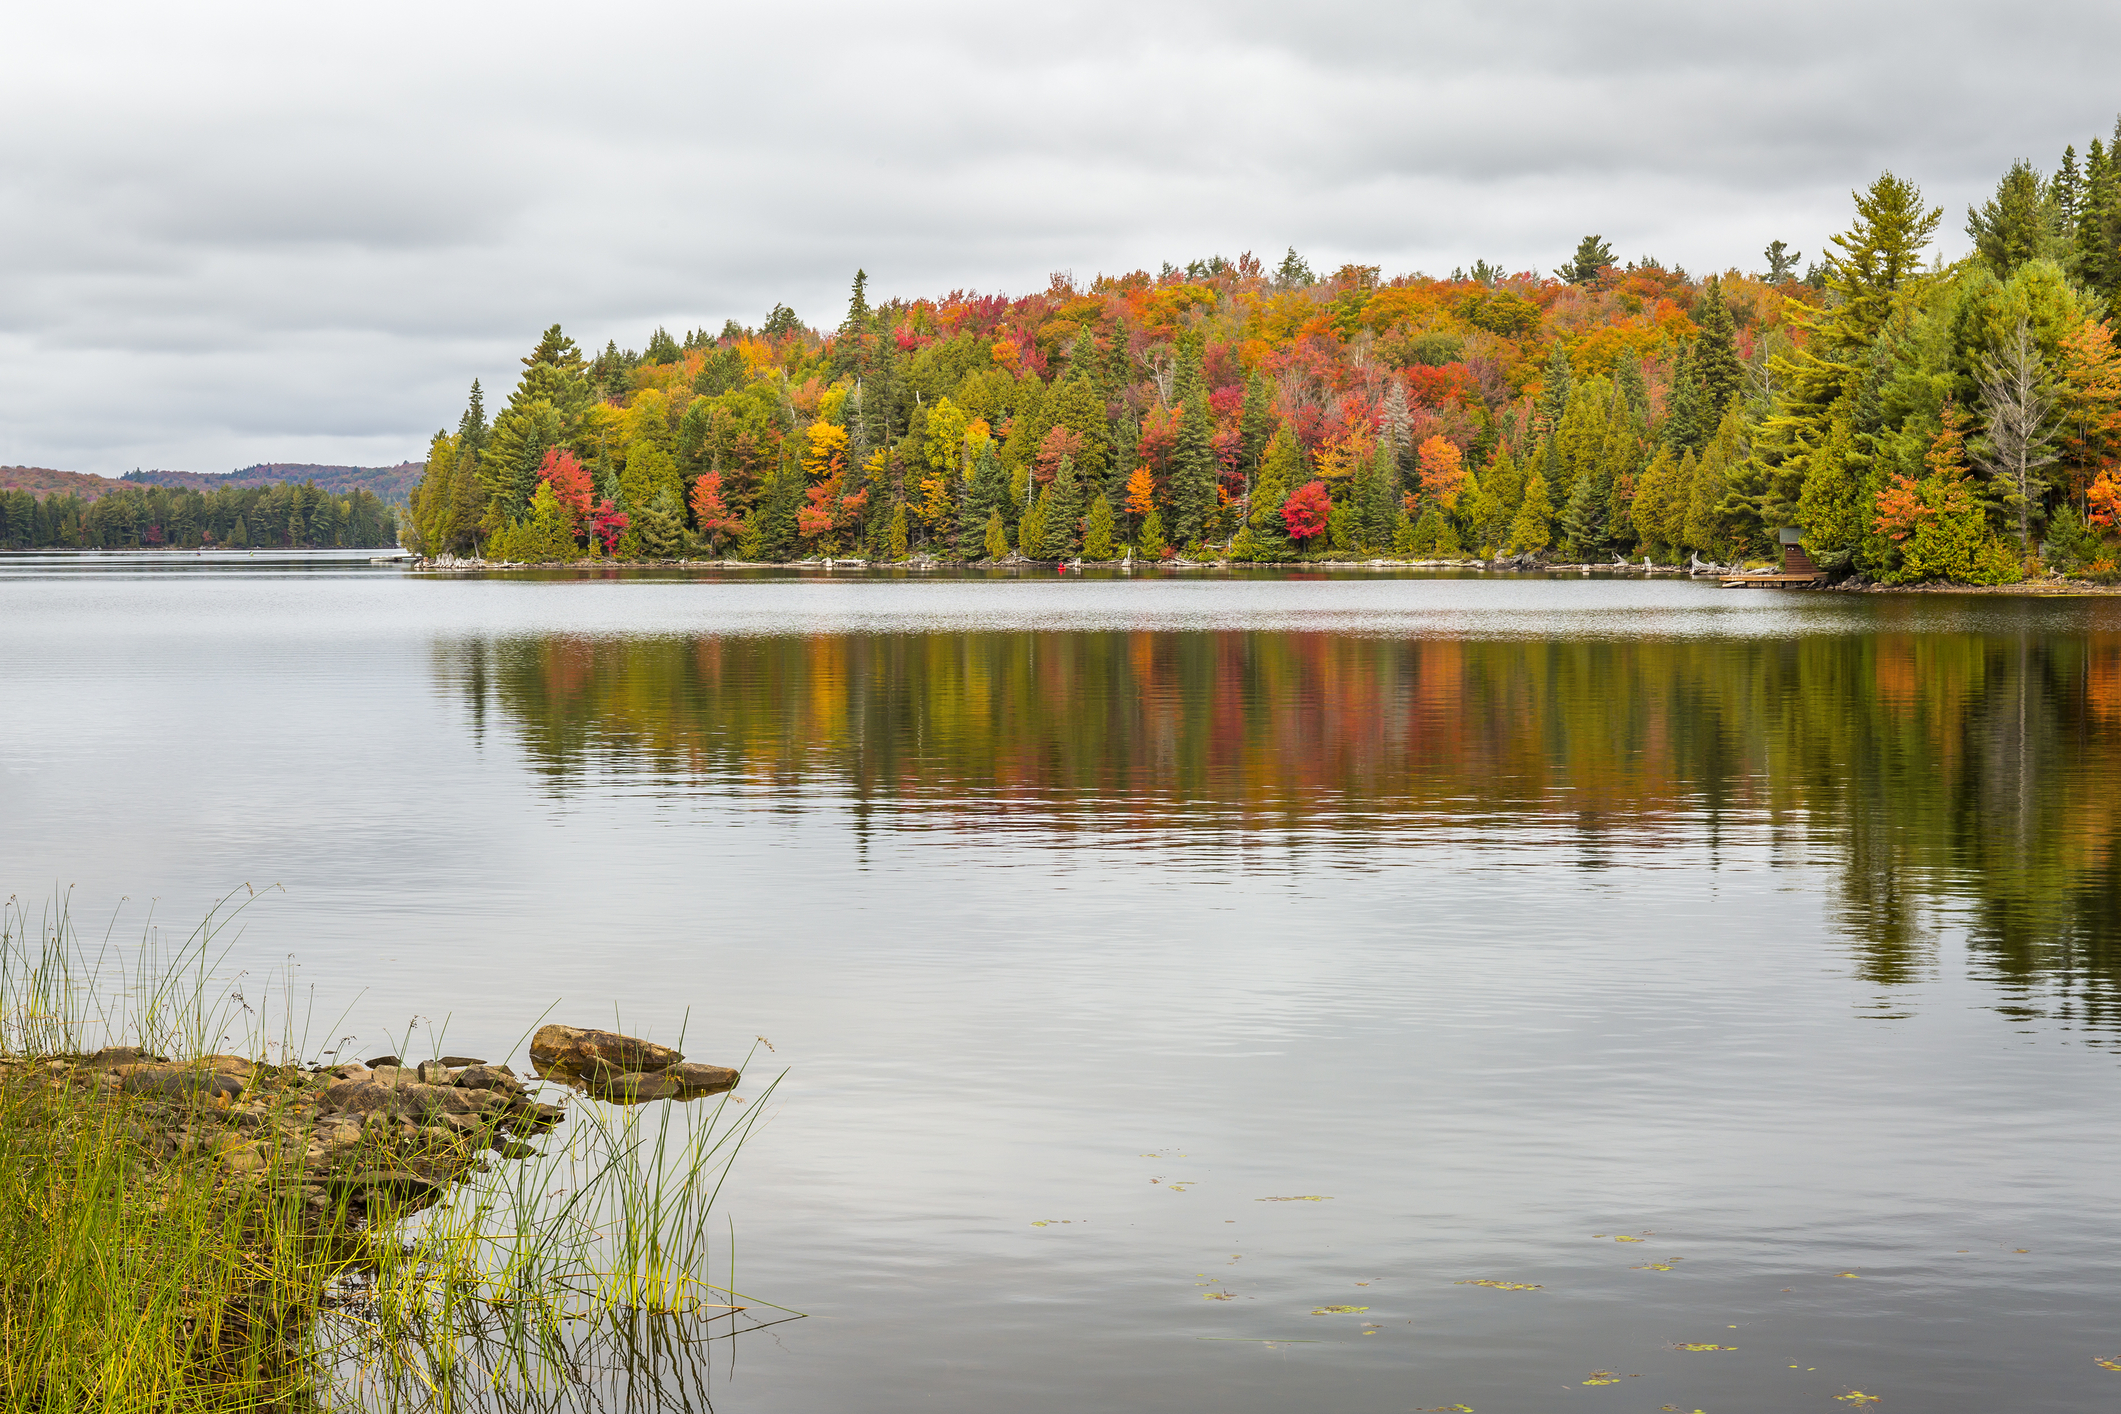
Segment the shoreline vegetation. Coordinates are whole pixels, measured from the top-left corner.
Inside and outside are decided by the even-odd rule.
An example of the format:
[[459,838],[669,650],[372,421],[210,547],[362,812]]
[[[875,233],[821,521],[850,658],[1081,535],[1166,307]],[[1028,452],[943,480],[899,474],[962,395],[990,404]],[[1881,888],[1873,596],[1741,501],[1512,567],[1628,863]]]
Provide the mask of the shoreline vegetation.
[[90,495],[58,490],[0,489],[0,551],[69,550],[382,549],[397,545],[400,533],[397,513],[371,490],[357,486],[341,496],[311,482],[285,481],[262,485],[220,486],[204,491],[191,486],[131,483]]
[[[731,1105],[738,1070],[685,1064],[680,1051],[612,1033],[545,1025],[531,1044],[533,1077],[469,1057],[351,1062],[307,1049],[308,1004],[280,990],[277,1036],[260,1024],[275,998],[249,999],[219,976],[228,954],[220,936],[256,897],[226,900],[175,950],[159,952],[153,932],[132,952],[82,942],[61,899],[34,921],[15,899],[0,914],[0,1405],[37,1411],[435,1409],[581,1407],[584,1364],[645,1374],[658,1399],[684,1400],[705,1372],[668,1369],[697,1359],[697,1343],[769,1324],[750,1311],[782,1312],[710,1280],[709,1216],[721,1183],[774,1087]],[[440,1037],[409,1025],[398,1051],[440,1051]]]
[[967,293],[872,303],[858,270],[844,318],[821,332],[779,304],[760,326],[653,333],[643,350],[582,351],[556,324],[544,332],[492,421],[478,382],[454,431],[436,432],[403,529],[405,546],[423,555],[509,562],[735,560],[747,563],[1114,560],[1278,564],[1541,557],[1582,564],[1776,561],[1791,544],[1837,583],[2002,585],[2057,575],[2095,584],[2121,582],[2121,361],[2108,312],[2121,294],[2121,123],[2113,141],[2067,148],[2052,173],[2017,162],[1964,221],[1974,252],[1947,264],[1932,245],[1944,213],[1891,171],[1855,194],[1852,224],[1810,263],[1778,239],[1763,249],[1764,270],[1694,274],[1649,255],[1623,260],[1596,234],[1550,275],[1476,264],[1441,277],[1356,264],[1316,273],[1292,248],[1273,270],[1249,252],[1080,281],[1065,272],[1024,297]]

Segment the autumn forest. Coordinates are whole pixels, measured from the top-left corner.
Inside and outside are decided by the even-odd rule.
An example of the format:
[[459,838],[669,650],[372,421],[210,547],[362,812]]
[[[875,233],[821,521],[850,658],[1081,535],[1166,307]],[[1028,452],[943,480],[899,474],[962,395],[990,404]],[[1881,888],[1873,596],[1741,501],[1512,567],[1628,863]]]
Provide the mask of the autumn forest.
[[1759,271],[1697,275],[1648,255],[1625,260],[1594,234],[1555,271],[1506,273],[1481,262],[1440,277],[1355,264],[1316,272],[1292,249],[1274,267],[1249,254],[1079,282],[1065,273],[1023,298],[971,293],[872,304],[859,271],[843,319],[823,334],[781,305],[758,327],[652,335],[644,349],[585,353],[556,324],[539,340],[507,400],[491,418],[478,383],[454,432],[437,432],[403,533],[420,552],[514,561],[699,557],[1002,560],[1220,559],[1257,562],[1522,556],[1580,561],[1737,562],[1771,557],[1789,527],[1821,568],[1883,582],[2004,582],[2051,571],[2107,578],[2121,559],[2121,370],[2108,309],[2121,285],[2121,124],[2112,139],[2066,149],[2052,173],[2018,162],[1964,219],[1973,252],[1946,263],[1934,244],[1944,213],[1892,172],[1855,194],[1851,223],[1816,260],[1772,241]]

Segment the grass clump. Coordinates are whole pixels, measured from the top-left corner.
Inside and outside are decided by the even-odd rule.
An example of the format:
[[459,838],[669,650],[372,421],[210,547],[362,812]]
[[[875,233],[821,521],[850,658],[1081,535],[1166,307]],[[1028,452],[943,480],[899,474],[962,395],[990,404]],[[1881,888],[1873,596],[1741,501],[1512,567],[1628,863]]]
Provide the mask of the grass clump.
[[712,1203],[773,1086],[746,1108],[578,1103],[564,1143],[554,1130],[541,1152],[522,1143],[551,1131],[559,1110],[529,1094],[465,1114],[421,1109],[440,1086],[408,1086],[404,1103],[355,1115],[334,1109],[331,1071],[305,1062],[285,994],[280,1038],[268,1042],[240,991],[219,992],[220,932],[252,901],[216,909],[178,948],[160,956],[152,929],[137,951],[83,947],[61,901],[35,921],[12,899],[0,911],[0,1408],[45,1414],[141,1411],[564,1409],[615,1380],[635,1407],[691,1407],[703,1394],[702,1344],[764,1324],[709,1271]]

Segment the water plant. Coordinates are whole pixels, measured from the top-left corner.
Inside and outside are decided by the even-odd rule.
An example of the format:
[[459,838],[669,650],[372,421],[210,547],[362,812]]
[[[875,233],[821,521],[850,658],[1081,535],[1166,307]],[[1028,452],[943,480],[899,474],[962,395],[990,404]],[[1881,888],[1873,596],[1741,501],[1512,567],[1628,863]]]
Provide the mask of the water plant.
[[[734,1292],[733,1229],[715,1252],[714,1200],[778,1081],[745,1099],[725,1093],[712,1106],[571,1104],[573,1120],[536,1151],[493,1130],[435,1137],[375,1114],[348,1141],[346,1117],[314,1115],[320,1067],[309,1053],[310,1010],[283,984],[250,999],[227,973],[229,927],[256,899],[248,890],[223,901],[173,947],[150,925],[137,947],[83,944],[62,895],[34,916],[15,899],[0,907],[0,1408],[41,1411],[584,1408],[619,1389],[633,1407],[693,1406],[702,1396],[705,1345],[797,1314]],[[421,1148],[464,1181],[351,1188],[318,1182],[324,1123],[379,1168]],[[140,1054],[194,1061],[197,1087],[134,1088],[122,1063]],[[211,1077],[242,1069],[243,1106]]]

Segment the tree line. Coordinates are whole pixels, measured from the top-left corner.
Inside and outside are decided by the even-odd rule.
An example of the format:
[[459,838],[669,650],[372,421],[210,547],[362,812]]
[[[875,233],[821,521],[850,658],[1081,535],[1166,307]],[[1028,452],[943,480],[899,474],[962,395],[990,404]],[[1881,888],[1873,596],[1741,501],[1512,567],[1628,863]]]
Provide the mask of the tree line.
[[1258,561],[1367,556],[1558,555],[1577,560],[1773,557],[1783,528],[1796,528],[1815,562],[1885,580],[2011,580],[2040,565],[2108,575],[2120,557],[2121,364],[2106,313],[2121,284],[2121,123],[2113,142],[2068,149],[2052,175],[2017,162],[1966,220],[1974,252],[1948,264],[1931,251],[1941,212],[1890,171],[1856,194],[1853,223],[1800,274],[1801,253],[1770,242],[1763,270],[1694,276],[1648,255],[1624,262],[1595,234],[1552,274],[1504,273],[1484,261],[1440,279],[1351,264],[1318,276],[1292,249],[1271,272],[1250,253],[1077,283],[1065,274],[1024,298],[968,293],[871,305],[861,271],[840,325],[822,334],[779,305],[760,327],[654,334],[643,349],[586,354],[555,324],[491,422],[477,382],[455,430],[435,433],[404,533],[414,549],[522,560],[733,555],[750,560],[928,554],[963,559],[1210,555]]
[[39,497],[28,491],[0,492],[0,547],[15,549],[50,548],[105,549],[142,548],[376,548],[395,546],[400,535],[396,513],[373,492],[359,488],[339,497],[313,484],[285,482],[269,486],[225,487],[206,492],[180,487],[128,486],[91,499],[67,493]]

